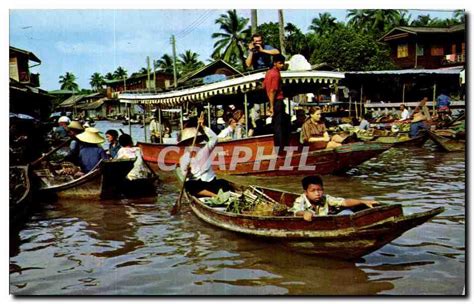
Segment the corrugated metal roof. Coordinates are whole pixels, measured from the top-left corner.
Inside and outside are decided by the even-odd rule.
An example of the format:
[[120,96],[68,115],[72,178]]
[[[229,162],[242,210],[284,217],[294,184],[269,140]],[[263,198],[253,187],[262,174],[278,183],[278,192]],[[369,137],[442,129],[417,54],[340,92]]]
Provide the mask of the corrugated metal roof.
[[79,101],[87,95],[78,94],[80,95],[75,95],[71,96],[58,105],[58,107],[62,107],[63,108],[68,107],[72,107]]
[[84,104],[79,105],[78,104],[77,109],[88,110],[95,109],[103,105],[103,104],[106,99],[105,97],[96,101]]
[[[265,76],[265,72],[261,72],[239,77],[205,85],[162,93],[139,93],[131,92],[118,94],[121,102],[126,103],[155,104],[160,104],[166,106],[175,106],[188,101],[193,102],[203,101],[213,96],[220,95],[227,95],[239,93],[243,93],[256,90],[261,89],[261,83]],[[324,71],[285,71],[281,73],[283,83],[291,84],[292,83],[326,83],[330,84],[338,81],[344,77],[344,73]]]
[[454,75],[459,74],[463,67],[451,67],[453,68],[439,69],[414,69],[392,70],[370,71],[355,71],[345,72],[345,74],[350,75],[393,75],[416,74],[441,74]]
[[459,24],[454,26],[446,27],[414,27],[404,26],[396,27],[392,29],[380,38],[379,41],[380,41],[391,35],[393,32],[398,31],[406,32],[411,34],[426,33],[451,33],[465,30],[465,24]]
[[25,54],[28,58],[30,60],[39,63],[41,63],[41,61],[34,53],[24,50],[10,46],[10,50],[11,52],[15,52]]

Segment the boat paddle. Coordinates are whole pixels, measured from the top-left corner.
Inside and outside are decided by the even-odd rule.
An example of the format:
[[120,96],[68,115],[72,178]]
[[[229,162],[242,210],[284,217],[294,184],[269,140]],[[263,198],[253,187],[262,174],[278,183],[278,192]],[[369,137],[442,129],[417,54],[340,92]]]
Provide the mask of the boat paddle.
[[[170,212],[173,216],[179,212],[181,205],[181,201],[184,193],[185,183],[191,171],[191,160],[190,163],[187,168],[184,177],[183,182],[181,186],[180,194],[176,202]],[[204,116],[204,112],[201,112],[200,118],[198,121],[197,129],[192,142],[190,150],[190,154],[193,151],[199,130],[200,127],[199,120],[202,120]]]
[[63,142],[59,145],[45,154],[41,156],[41,157],[30,163],[30,166],[34,166],[41,162],[43,160],[50,155],[58,150],[62,148],[72,140],[72,138],[69,138],[69,139]]

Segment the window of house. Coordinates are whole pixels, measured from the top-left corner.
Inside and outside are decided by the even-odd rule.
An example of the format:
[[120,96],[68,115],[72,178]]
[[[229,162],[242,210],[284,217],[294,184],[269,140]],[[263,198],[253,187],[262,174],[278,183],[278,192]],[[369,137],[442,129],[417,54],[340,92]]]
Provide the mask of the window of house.
[[397,48],[397,58],[409,57],[408,56],[408,44],[399,44]]
[[431,56],[443,56],[444,54],[444,48],[441,46],[437,46],[433,45],[431,48]]
[[417,45],[416,50],[416,55],[419,56],[423,56],[424,54],[424,46],[422,45]]

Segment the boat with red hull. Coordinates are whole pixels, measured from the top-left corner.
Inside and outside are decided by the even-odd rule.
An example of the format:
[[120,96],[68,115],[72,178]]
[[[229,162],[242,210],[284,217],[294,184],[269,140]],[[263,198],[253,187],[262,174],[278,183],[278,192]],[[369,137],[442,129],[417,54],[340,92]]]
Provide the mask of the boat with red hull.
[[[296,135],[292,137],[287,153],[280,155],[273,153],[273,135],[264,135],[242,139],[220,142],[214,147],[213,168],[217,173],[236,175],[263,175],[267,176],[311,174],[328,174],[344,172],[376,156],[390,148],[391,144],[372,142],[358,142],[345,144],[334,149],[327,149],[317,145],[303,146],[298,144]],[[186,148],[172,144],[160,144],[137,142],[142,151],[144,160],[152,164],[158,165],[160,170],[173,170],[179,163],[179,159],[184,152]]]

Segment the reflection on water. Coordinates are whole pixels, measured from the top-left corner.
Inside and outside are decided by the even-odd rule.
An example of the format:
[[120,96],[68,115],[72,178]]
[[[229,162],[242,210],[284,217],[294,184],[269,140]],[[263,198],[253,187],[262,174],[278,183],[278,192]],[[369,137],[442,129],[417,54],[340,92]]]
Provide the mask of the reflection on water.
[[[402,203],[406,214],[445,205],[446,211],[431,221],[406,233],[388,245],[356,262],[347,262],[296,254],[275,243],[245,237],[235,233],[215,228],[197,219],[185,205],[179,215],[172,217],[168,213],[177,198],[179,187],[172,174],[162,175],[159,195],[155,198],[98,202],[69,200],[47,203],[10,237],[10,292],[16,295],[256,295],[282,294],[303,295],[366,295],[383,294],[400,295],[461,294],[465,280],[465,163],[463,153],[445,154],[438,152],[428,143],[424,148],[392,149],[344,175],[324,177],[326,192],[338,196],[374,199],[388,203]],[[297,192],[301,191],[300,178],[276,177],[270,178],[231,177],[235,181],[258,184]]]

